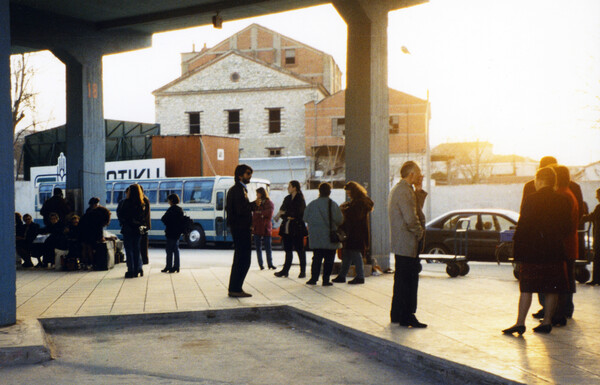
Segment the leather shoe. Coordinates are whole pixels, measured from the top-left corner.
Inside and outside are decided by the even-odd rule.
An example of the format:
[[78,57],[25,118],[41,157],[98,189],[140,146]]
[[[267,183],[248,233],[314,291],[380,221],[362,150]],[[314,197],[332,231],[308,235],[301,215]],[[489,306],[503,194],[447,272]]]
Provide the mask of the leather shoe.
[[549,334],[550,333],[552,329],[552,325],[550,324],[542,324],[538,326],[534,328],[533,327],[533,331],[537,333]]
[[594,286],[595,285],[599,285],[600,283],[600,282],[592,280],[592,281],[586,283],[586,285]]
[[350,284],[364,284],[365,281],[364,278],[359,278],[357,277],[347,283]]
[[402,321],[399,322],[400,326],[403,326],[415,328],[426,328],[428,324],[426,324],[419,322],[415,315],[411,315],[408,320]]
[[331,282],[327,281],[325,282],[324,283],[323,281],[322,286],[333,286],[333,284]]
[[345,278],[339,277],[339,276],[335,278],[330,282],[339,283],[345,283]]
[[308,285],[316,285],[317,281],[312,279],[308,281],[305,283]]
[[229,297],[239,298],[252,297],[252,294],[244,292],[245,291],[237,292],[231,292],[231,291],[227,293]]
[[509,328],[502,330],[502,333],[505,334],[511,334],[516,333],[520,336],[521,335],[525,332],[526,328],[524,325],[516,325]]
[[567,318],[565,317],[553,317],[551,323],[554,326],[566,326],[567,324]]
[[166,267],[160,271],[163,273],[166,273],[170,271],[171,268]]
[[298,277],[299,278],[305,278],[306,276],[305,272],[301,272]]
[[532,317],[538,319],[543,319],[544,317],[544,313],[545,313],[543,308],[537,312],[532,314]]
[[276,272],[275,271],[274,276],[279,277],[288,277],[288,273],[287,272],[279,271],[280,272]]

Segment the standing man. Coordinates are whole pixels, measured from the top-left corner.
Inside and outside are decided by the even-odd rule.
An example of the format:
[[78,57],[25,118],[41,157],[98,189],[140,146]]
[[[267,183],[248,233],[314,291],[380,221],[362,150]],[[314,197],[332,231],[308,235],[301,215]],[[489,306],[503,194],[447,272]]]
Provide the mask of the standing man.
[[62,225],[66,225],[67,221],[66,219],[68,214],[71,213],[71,209],[68,203],[63,197],[63,192],[61,188],[55,187],[53,190],[53,196],[44,202],[42,207],[40,210],[40,214],[42,215],[45,226],[50,226],[50,214],[54,213],[58,214],[59,221]]
[[252,216],[251,205],[248,198],[247,189],[246,185],[250,182],[253,171],[251,167],[245,164],[241,164],[236,167],[234,174],[235,180],[235,185],[228,190],[226,201],[227,224],[230,229],[234,243],[234,255],[229,284],[229,297],[251,297],[252,295],[243,291],[242,287],[251,263]]
[[[419,267],[420,263],[418,255],[424,234],[424,214],[420,220],[419,213],[419,206],[413,185],[421,186],[422,176],[419,166],[414,161],[406,161],[401,168],[401,180],[391,189],[388,205],[388,212],[390,224],[391,250],[395,255],[395,265],[394,286],[391,310],[391,323],[400,323],[400,326],[418,328],[424,328],[428,326],[418,321],[415,315],[417,307],[417,296]],[[426,192],[419,188],[421,196]]]

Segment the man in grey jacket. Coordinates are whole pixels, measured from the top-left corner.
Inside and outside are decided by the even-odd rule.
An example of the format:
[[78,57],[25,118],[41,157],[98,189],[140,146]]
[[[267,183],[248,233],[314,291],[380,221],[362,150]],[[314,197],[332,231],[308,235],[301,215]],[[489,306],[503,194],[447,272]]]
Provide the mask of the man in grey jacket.
[[[403,327],[424,328],[428,326],[418,321],[415,315],[417,306],[417,293],[420,262],[418,256],[424,234],[424,224],[425,218],[419,205],[423,203],[426,192],[421,189],[422,174],[418,165],[412,161],[406,161],[401,168],[401,181],[394,186],[389,194],[388,211],[390,226],[391,250],[395,255],[395,266],[394,285],[391,312],[391,322],[398,323]],[[419,191],[419,201],[417,197],[413,184]]]

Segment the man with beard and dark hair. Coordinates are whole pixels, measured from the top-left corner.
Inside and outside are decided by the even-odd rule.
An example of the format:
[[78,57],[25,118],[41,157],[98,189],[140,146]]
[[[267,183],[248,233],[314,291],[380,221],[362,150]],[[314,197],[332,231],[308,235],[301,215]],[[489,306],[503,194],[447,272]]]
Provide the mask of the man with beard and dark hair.
[[251,205],[248,198],[248,193],[246,185],[250,182],[253,171],[251,167],[242,163],[236,167],[234,174],[235,178],[235,185],[229,189],[226,199],[227,223],[232,235],[234,243],[234,255],[229,284],[229,290],[228,295],[231,297],[251,297],[252,295],[243,291],[242,287],[251,263],[252,216],[252,212]]

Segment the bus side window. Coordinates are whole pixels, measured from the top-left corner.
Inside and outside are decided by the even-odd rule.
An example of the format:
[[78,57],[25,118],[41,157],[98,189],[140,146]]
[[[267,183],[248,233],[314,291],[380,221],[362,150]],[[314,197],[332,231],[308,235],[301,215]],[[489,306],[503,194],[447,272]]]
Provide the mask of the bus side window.
[[183,203],[210,203],[211,201],[214,183],[214,180],[202,180],[200,181],[186,181],[184,185],[183,194]]
[[222,192],[217,192],[216,199],[216,210],[221,211],[224,209],[224,193]]
[[113,183],[111,182],[107,182],[106,185],[106,204],[111,204],[112,190]]
[[182,181],[170,181],[166,182],[161,182],[159,189],[159,203],[167,203],[167,197],[171,194],[177,194],[181,199],[181,193],[183,185]]

